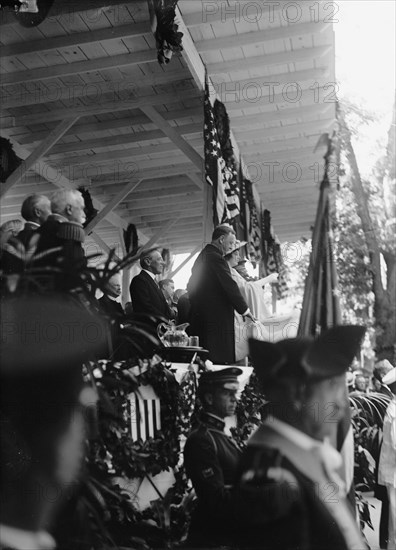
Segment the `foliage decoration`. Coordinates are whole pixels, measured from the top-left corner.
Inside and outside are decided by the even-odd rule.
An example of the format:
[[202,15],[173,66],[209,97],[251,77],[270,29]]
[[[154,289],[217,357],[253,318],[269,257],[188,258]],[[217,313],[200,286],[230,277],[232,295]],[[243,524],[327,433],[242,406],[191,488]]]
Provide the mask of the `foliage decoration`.
[[237,426],[231,429],[233,437],[242,448],[246,443],[253,430],[257,428],[262,421],[262,410],[266,402],[259,387],[259,383],[257,377],[253,371],[249,381],[246,385],[237,404],[236,410]]

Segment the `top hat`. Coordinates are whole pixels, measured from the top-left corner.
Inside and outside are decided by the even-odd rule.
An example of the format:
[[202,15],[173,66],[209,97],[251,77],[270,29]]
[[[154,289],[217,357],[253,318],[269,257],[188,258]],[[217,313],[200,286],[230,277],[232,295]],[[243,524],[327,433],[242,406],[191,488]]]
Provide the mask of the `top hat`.
[[318,381],[335,377],[345,373],[352,362],[360,346],[366,328],[358,326],[337,326],[325,331],[315,339],[308,337],[304,337],[283,340],[276,343],[265,342],[252,339],[249,340],[250,355],[253,366],[261,382],[266,382],[283,379],[299,379],[303,381]]
[[236,390],[239,388],[238,377],[243,373],[242,369],[235,367],[231,367],[220,370],[212,371],[207,371],[203,372],[199,380],[199,384],[200,388],[205,387],[214,387],[212,386],[222,387],[226,389]]

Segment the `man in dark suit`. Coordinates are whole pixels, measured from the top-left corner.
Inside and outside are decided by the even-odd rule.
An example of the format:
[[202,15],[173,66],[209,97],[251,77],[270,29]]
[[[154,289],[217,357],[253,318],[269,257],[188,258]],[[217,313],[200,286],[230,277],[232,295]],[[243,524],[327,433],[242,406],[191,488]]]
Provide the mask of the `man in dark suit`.
[[201,345],[209,351],[209,357],[214,363],[225,364],[231,364],[235,362],[235,355],[234,310],[255,321],[236,283],[231,276],[230,269],[223,256],[232,250],[236,242],[235,233],[232,227],[224,224],[215,228],[212,237],[212,242],[205,247],[199,255],[192,269],[192,275],[187,286],[191,308],[190,313],[190,333],[199,336]]
[[356,521],[356,517],[346,497],[345,485],[339,475],[342,457],[326,440],[332,433],[334,424],[342,418],[346,410],[345,389],[345,373],[359,349],[365,329],[357,326],[339,326],[324,332],[315,340],[303,337],[281,341],[275,344],[250,339],[250,355],[264,395],[268,401],[267,417],[251,438],[241,460],[239,478],[235,488],[245,505],[239,511],[242,544],[237,547],[260,550],[302,548],[306,550],[346,550],[366,548]]
[[130,292],[134,313],[141,314],[149,314],[159,318],[164,318],[169,320],[172,318],[170,309],[162,291],[157,283],[156,276],[162,273],[165,263],[158,249],[154,248],[143,251],[140,257],[141,272],[133,278],[130,287]]
[[235,480],[238,463],[241,457],[241,451],[235,441],[224,432],[225,426],[224,418],[235,414],[237,400],[236,395],[239,388],[238,377],[243,371],[235,366],[218,371],[205,372],[201,376],[199,382],[199,396],[203,409],[197,426],[190,434],[187,439],[184,450],[184,462],[187,474],[191,480],[198,498],[198,504],[193,514],[186,546],[205,548],[213,546],[218,547],[233,543],[232,518],[235,506],[231,487]]
[[21,211],[21,215],[26,221],[23,229],[17,234],[17,239],[21,241],[26,248],[29,241],[32,236],[47,219],[51,213],[51,204],[49,198],[44,195],[34,194],[26,197],[22,204]]
[[111,347],[109,341],[109,351],[108,356],[112,359],[118,361],[124,360],[128,358],[128,346],[126,341],[122,339],[122,326],[127,320],[123,307],[117,300],[121,294],[122,290],[121,279],[121,274],[117,271],[108,281],[103,295],[98,301],[101,310],[107,318],[110,326]]

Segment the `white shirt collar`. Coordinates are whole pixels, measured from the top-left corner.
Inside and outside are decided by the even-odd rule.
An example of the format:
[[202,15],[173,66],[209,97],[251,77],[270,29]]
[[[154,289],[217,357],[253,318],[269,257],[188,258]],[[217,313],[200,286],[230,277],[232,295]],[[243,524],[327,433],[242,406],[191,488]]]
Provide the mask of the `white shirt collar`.
[[326,441],[322,442],[314,439],[292,426],[274,417],[269,417],[265,423],[281,435],[299,447],[305,450],[317,449],[327,470],[334,473],[342,466],[342,458],[340,453],[331,445]]
[[25,226],[27,225],[31,227],[38,228],[40,227],[40,224],[37,223],[32,221],[26,221]]
[[156,276],[155,274],[145,269],[142,269],[142,271],[145,271],[157,284]]

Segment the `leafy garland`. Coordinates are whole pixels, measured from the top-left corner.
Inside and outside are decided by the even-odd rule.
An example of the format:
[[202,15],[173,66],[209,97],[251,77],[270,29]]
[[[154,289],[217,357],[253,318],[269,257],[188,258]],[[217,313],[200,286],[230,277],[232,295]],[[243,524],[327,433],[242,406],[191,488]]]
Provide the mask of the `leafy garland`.
[[246,385],[237,404],[236,410],[237,426],[231,429],[232,435],[239,445],[243,448],[252,433],[262,422],[262,410],[266,402],[259,387],[259,383],[256,374],[253,372],[250,377],[249,381]]

